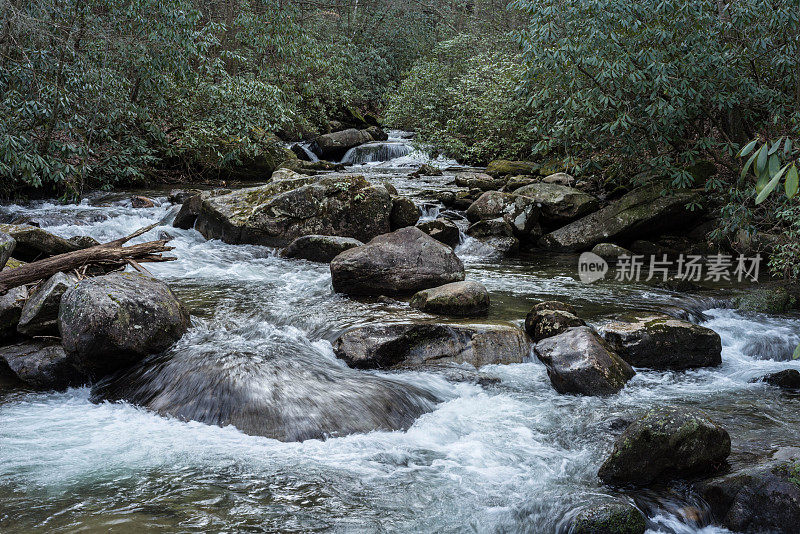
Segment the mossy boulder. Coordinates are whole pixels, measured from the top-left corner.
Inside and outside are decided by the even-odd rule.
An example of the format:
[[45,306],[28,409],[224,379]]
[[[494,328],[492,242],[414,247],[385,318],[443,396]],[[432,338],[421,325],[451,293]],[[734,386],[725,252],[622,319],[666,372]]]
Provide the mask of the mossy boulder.
[[646,520],[642,513],[633,505],[622,502],[609,502],[589,506],[580,511],[570,522],[569,534],[644,534],[647,527]]
[[333,235],[367,241],[378,235],[389,232],[392,200],[384,187],[372,185],[361,176],[343,175],[330,175],[323,177],[307,177],[291,180],[283,180],[258,187],[242,189],[223,195],[205,197],[195,224],[196,229],[209,239],[219,239],[232,244],[254,244],[279,247],[285,247],[298,237],[305,235]]
[[574,314],[567,311],[543,309],[541,310],[531,310],[527,316],[525,322],[525,328],[527,333],[535,341],[537,341],[560,334],[570,328],[574,327],[585,326],[585,322]]
[[480,221],[501,218],[511,226],[515,234],[520,237],[531,238],[541,236],[541,229],[538,222],[540,211],[535,200],[521,195],[494,191],[489,191],[484,193],[468,208],[466,214],[468,219],[472,224]]
[[482,316],[488,313],[490,302],[489,293],[484,285],[474,281],[455,282],[418,292],[412,297],[410,303],[411,307],[416,308],[428,313],[455,316]]
[[420,223],[417,226],[420,230],[437,240],[453,248],[454,248],[460,243],[460,232],[458,226],[450,220],[443,218],[437,218],[437,219]]
[[311,261],[324,263],[328,263],[340,253],[355,247],[362,246],[362,242],[352,238],[334,236],[312,235],[298,237],[287,247],[281,253],[282,257],[304,259]]
[[791,294],[786,288],[778,287],[771,288],[753,288],[739,295],[734,298],[734,303],[738,309],[748,311],[772,314],[779,314],[786,313],[792,306],[796,305],[795,300]]
[[550,225],[559,225],[569,222],[593,212],[599,208],[599,201],[594,197],[576,189],[555,183],[546,183],[542,182],[528,185],[515,190],[514,194],[532,198],[540,207],[540,218],[543,223]]
[[699,212],[690,212],[685,206],[692,202],[699,202],[700,198],[698,194],[689,190],[680,190],[662,196],[663,187],[657,183],[634,190],[611,204],[579,219],[542,237],[538,244],[545,248],[566,251],[581,251],[590,249],[598,243],[619,239],[632,239],[643,236],[658,235],[668,230],[674,230],[690,226]]
[[0,351],[0,360],[4,361],[15,375],[27,386],[39,390],[63,390],[69,387],[82,385],[87,381],[85,376],[75,368],[73,360],[59,343],[34,341],[3,347]]
[[628,427],[616,441],[612,452],[599,469],[598,475],[604,483],[646,485],[660,479],[690,476],[712,472],[723,466],[731,450],[731,441],[727,431],[715,423],[701,411],[675,407],[664,407],[651,410]]
[[464,325],[448,324],[404,323],[385,325],[371,325],[355,328],[344,333],[333,343],[335,355],[354,368],[368,369],[468,363],[476,367],[492,364],[522,363],[527,357],[530,343],[523,332],[517,328],[505,325]]
[[189,325],[189,313],[166,284],[153,278],[136,273],[122,272],[86,279],[67,291],[61,299],[58,321],[64,348],[75,360],[76,367],[91,378],[96,379],[133,364],[150,354],[160,352],[168,348],[184,334]]
[[648,313],[624,315],[601,326],[600,330],[604,338],[623,359],[633,366],[662,370],[680,370],[721,365],[721,340],[720,335],[708,328],[662,314]]
[[465,273],[463,264],[450,247],[439,242],[415,227],[408,227],[376,237],[364,245],[344,251],[331,261],[331,272],[334,291],[354,295],[395,295],[410,294],[425,289],[464,280]]
[[16,240],[11,236],[5,233],[0,232],[0,271],[4,268],[8,260],[10,259],[16,245]]
[[635,375],[634,370],[612,350],[610,346],[593,330],[587,326],[572,327],[559,334],[539,341],[534,348],[538,357],[545,365],[553,387],[560,393],[602,396],[616,393],[622,389],[627,381]]
[[477,189],[484,191],[499,190],[505,185],[505,181],[501,179],[497,179],[485,173],[463,173],[455,176],[455,182],[458,187],[466,187],[470,189]]
[[537,174],[541,166],[536,163],[524,161],[498,160],[494,160],[489,163],[486,169],[486,174],[496,177],[507,176],[532,175]]

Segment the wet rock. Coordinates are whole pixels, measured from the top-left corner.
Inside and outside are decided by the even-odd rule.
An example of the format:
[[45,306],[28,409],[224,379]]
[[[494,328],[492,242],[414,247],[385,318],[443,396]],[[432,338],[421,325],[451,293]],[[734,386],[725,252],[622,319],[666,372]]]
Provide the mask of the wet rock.
[[537,341],[560,334],[573,327],[585,326],[585,322],[574,314],[567,311],[543,309],[544,310],[532,310],[528,314],[525,321],[525,328],[527,333],[535,341]]
[[555,225],[564,224],[593,212],[599,208],[599,203],[596,198],[579,190],[554,183],[535,183],[517,189],[514,194],[534,199],[540,207],[540,218],[544,224]]
[[344,171],[346,168],[346,164],[322,160],[313,162],[297,160],[288,160],[280,165],[279,169],[289,169],[301,175],[309,175],[307,176],[319,175],[322,173],[337,171]]
[[0,357],[23,383],[32,388],[42,390],[61,390],[86,383],[86,378],[74,367],[72,358],[66,354],[61,345],[50,342],[28,342],[4,347],[0,350]]
[[418,178],[421,176],[443,176],[443,171],[437,167],[427,164],[423,164],[416,170],[408,175],[411,177]]
[[522,187],[535,183],[538,183],[542,180],[538,177],[520,175],[522,176],[514,176],[507,179],[505,187],[506,191],[512,192]]
[[315,177],[274,182],[263,186],[238,190],[228,194],[205,198],[195,226],[207,239],[220,239],[231,244],[256,244],[283,248],[301,235],[332,235],[354,238],[365,242],[376,236],[390,231],[391,198],[384,187],[372,185],[361,176],[332,175],[321,178]]
[[521,363],[527,358],[529,347],[525,334],[517,328],[503,325],[471,325],[408,323],[405,324],[372,325],[356,328],[345,333],[333,343],[335,355],[354,368],[367,369],[467,363],[476,367],[492,364]]
[[762,378],[763,382],[776,386],[782,389],[793,390],[800,390],[800,372],[794,369],[788,369],[767,375]]
[[688,226],[693,222],[695,214],[686,210],[685,206],[691,202],[699,200],[698,195],[692,191],[682,190],[666,196],[661,196],[662,188],[659,184],[640,188],[625,195],[617,201],[603,208],[546,235],[540,241],[540,245],[546,248],[568,251],[579,251],[591,249],[595,245],[601,242],[625,238],[634,238],[649,235],[657,235],[665,231]]
[[561,394],[607,395],[617,393],[635,373],[631,367],[615,353],[601,337],[589,327],[582,326],[568,329],[562,333],[538,342],[535,346],[535,351],[538,357],[546,366],[553,387]]
[[645,518],[641,512],[633,505],[623,502],[612,502],[593,505],[583,509],[571,522],[569,533],[574,534],[644,534],[647,528]]
[[511,256],[519,252],[520,242],[516,237],[494,236],[488,236],[486,237],[477,237],[481,244],[492,250],[494,255],[501,256]]
[[7,339],[15,335],[17,326],[28,295],[27,289],[23,286],[11,289],[4,293],[0,294],[0,340]]
[[480,221],[501,218],[510,224],[516,234],[522,237],[537,237],[542,233],[538,223],[539,217],[539,211],[534,200],[525,196],[493,191],[489,191],[481,195],[467,210],[466,214],[469,221],[475,223]]
[[132,196],[130,200],[131,200],[131,204],[133,208],[151,208],[155,207],[154,201],[144,196]]
[[366,132],[371,136],[374,141],[380,142],[388,140],[389,137],[387,133],[383,131],[380,127],[376,126],[371,126],[366,128]]
[[193,228],[201,210],[203,203],[202,195],[198,194],[187,199],[182,205],[175,217],[172,224],[174,227],[187,230]]
[[633,366],[662,370],[680,370],[719,365],[721,361],[721,337],[711,329],[665,315],[648,313],[649,314],[631,314],[623,316],[618,320],[604,324],[601,328],[602,335],[615,351],[626,361]]
[[310,154],[306,150],[303,146],[298,143],[293,143],[289,148],[296,157],[301,161],[310,161],[312,158]]
[[432,287],[463,280],[465,275],[463,264],[450,248],[434,239],[415,227],[407,227],[394,232],[376,237],[365,245],[345,251],[332,260],[331,267],[332,282],[335,291],[353,295],[392,295],[407,294]]
[[487,191],[498,190],[505,185],[505,181],[493,177],[484,173],[467,173],[463,174],[460,174],[455,177],[455,182],[458,187],[466,187],[472,189],[478,189],[482,191]]
[[272,174],[271,179],[273,181],[291,180],[300,179],[304,177],[304,175],[289,168],[284,167],[278,169]]
[[90,236],[83,235],[68,237],[68,241],[81,249],[90,248],[102,244],[94,238]]
[[477,238],[488,237],[514,237],[514,229],[504,218],[496,218],[494,219],[481,220],[471,224],[466,233],[471,236]]
[[490,162],[486,169],[486,173],[494,177],[505,176],[533,175],[537,173],[541,165],[531,162],[521,161],[495,160]]
[[351,128],[344,130],[319,136],[310,144],[310,150],[322,159],[340,161],[344,155],[349,149],[374,140],[368,131]]
[[165,353],[153,356],[95,385],[92,390],[92,401],[126,401],[163,415],[220,426],[232,425],[244,433],[290,442],[339,436],[380,430],[387,431],[407,429],[421,415],[434,409],[438,399],[433,395],[414,386],[343,367],[320,356],[307,354],[307,347],[288,344],[254,351],[222,352],[215,346],[178,347]]
[[542,179],[542,182],[549,184],[557,184],[563,186],[572,187],[576,185],[576,181],[575,178],[568,174],[563,172],[557,172],[559,173],[554,173],[547,176]]
[[592,248],[591,252],[608,261],[616,261],[621,256],[632,256],[633,253],[629,250],[618,245],[610,243],[599,243]]
[[420,223],[417,226],[420,230],[429,235],[438,241],[454,249],[460,242],[460,232],[458,227],[455,223],[443,218],[437,218],[437,219]]
[[160,281],[140,274],[123,272],[110,274],[84,280],[66,292],[61,300],[58,320],[64,348],[69,354],[74,355],[76,367],[93,379],[109,374],[139,361],[148,355],[165,350],[181,337],[189,326],[189,315],[167,285]]
[[420,217],[420,213],[419,209],[413,201],[406,197],[397,196],[392,199],[392,205],[390,217],[390,226],[392,231],[402,228],[416,225]]
[[743,469],[731,474],[698,483],[696,488],[710,506],[715,520],[734,532],[764,532],[788,534],[797,532],[800,521],[800,461],[773,461],[766,464]]
[[332,236],[312,235],[298,237],[280,253],[283,257],[304,259],[315,262],[328,263],[340,253],[355,247],[362,246],[362,242],[352,238]]
[[482,316],[488,313],[490,302],[489,293],[484,285],[474,281],[464,281],[447,284],[418,292],[413,296],[410,302],[411,306],[425,312],[435,314],[457,316]]
[[724,464],[731,450],[731,441],[727,432],[708,418],[703,412],[682,407],[665,407],[651,410],[628,427],[615,442],[613,450],[600,468],[598,475],[603,482],[617,484],[647,484],[660,479],[690,476],[712,472]]
[[2,232],[0,232],[0,271],[4,268],[7,262],[10,258],[13,252],[16,245],[15,239],[9,235]]
[[198,189],[174,189],[169,192],[168,201],[173,204],[182,204],[194,196],[202,194],[202,191]]
[[28,262],[50,256],[78,250],[80,247],[63,238],[50,233],[37,227],[26,225],[19,225],[1,224],[0,231],[9,235],[17,242],[14,251],[14,257],[23,261]]
[[571,305],[560,301],[541,301],[534,305],[529,313],[535,313],[541,311],[561,311],[569,313],[577,316],[577,312],[575,308]]
[[60,302],[64,293],[77,284],[77,278],[71,274],[57,273],[33,290],[23,307],[17,329],[20,333],[30,336],[58,336],[58,318]]

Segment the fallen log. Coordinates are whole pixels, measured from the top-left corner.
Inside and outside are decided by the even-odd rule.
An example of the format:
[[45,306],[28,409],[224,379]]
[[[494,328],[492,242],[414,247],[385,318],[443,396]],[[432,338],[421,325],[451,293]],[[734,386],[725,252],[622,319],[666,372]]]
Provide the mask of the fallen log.
[[175,257],[162,256],[161,253],[175,249],[165,245],[170,239],[165,239],[137,244],[126,247],[122,246],[128,241],[145,233],[157,225],[157,223],[141,229],[126,237],[92,247],[53,256],[25,264],[13,269],[7,269],[0,272],[0,294],[16,287],[46,279],[59,272],[66,272],[93,265],[116,268],[131,265],[139,271],[143,262],[155,262],[174,261]]

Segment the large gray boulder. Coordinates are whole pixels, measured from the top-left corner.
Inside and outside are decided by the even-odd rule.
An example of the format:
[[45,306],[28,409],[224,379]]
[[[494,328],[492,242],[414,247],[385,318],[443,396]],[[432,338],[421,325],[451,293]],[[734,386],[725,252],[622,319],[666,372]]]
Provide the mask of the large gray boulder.
[[691,224],[695,213],[686,209],[687,204],[700,200],[698,194],[689,190],[681,190],[665,196],[661,194],[663,189],[662,185],[650,185],[628,193],[615,202],[542,237],[539,244],[546,248],[568,251],[580,251],[590,249],[598,243],[625,238],[629,239],[647,235],[657,235],[665,231],[681,228]]
[[330,266],[334,291],[354,295],[401,295],[465,279],[464,266],[452,249],[429,236],[415,227],[407,227],[394,232],[376,237],[363,246],[350,249],[340,254],[332,260]]
[[353,128],[319,136],[312,142],[309,149],[322,159],[334,161],[339,161],[349,149],[374,140],[371,134],[366,130],[359,130]]
[[651,410],[628,427],[617,439],[612,452],[599,469],[598,475],[603,482],[617,484],[648,484],[660,479],[685,477],[711,472],[723,466],[731,450],[731,441],[727,431],[712,421],[703,412],[680,407],[664,407]]
[[454,248],[460,243],[460,232],[458,226],[450,220],[443,218],[438,218],[433,220],[420,223],[416,226],[421,230],[435,239],[453,248]]
[[94,380],[135,363],[150,354],[164,351],[182,336],[190,325],[188,312],[165,283],[141,274],[122,272],[86,279],[65,293],[61,300],[59,315],[59,326],[65,350],[75,357],[76,367]]
[[86,383],[86,377],[75,368],[72,357],[66,354],[62,346],[51,342],[27,342],[0,348],[0,357],[23,383],[32,388],[42,390],[62,390],[72,386],[78,386]]
[[495,191],[489,191],[482,194],[465,212],[470,223],[501,218],[509,224],[517,235],[521,237],[537,237],[542,234],[538,223],[539,217],[539,209],[533,199],[520,195]]
[[456,316],[482,316],[488,313],[490,302],[489,293],[483,284],[473,281],[455,282],[417,292],[410,301],[411,306],[425,312],[436,314]]
[[520,363],[527,359],[529,352],[529,343],[524,333],[515,327],[503,325],[468,325],[413,323],[372,325],[355,328],[344,333],[333,343],[335,355],[352,367],[366,369],[467,363],[477,367],[490,364]]
[[188,198],[183,202],[181,207],[174,219],[172,225],[177,228],[184,229],[192,229],[202,208],[203,202],[202,194],[198,193]]
[[0,232],[8,235],[15,240],[14,258],[27,262],[55,255],[78,250],[82,247],[68,240],[37,227],[24,224],[17,225],[13,224],[0,224]]
[[588,327],[582,326],[568,329],[560,334],[539,341],[535,346],[535,351],[539,359],[546,365],[549,378],[556,391],[564,394],[607,395],[617,393],[635,373],[631,367],[615,353],[611,348],[595,331]]
[[16,240],[11,236],[5,233],[0,232],[0,271],[4,268],[8,260],[12,256],[13,252],[16,245]]
[[205,197],[194,227],[208,239],[218,239],[233,244],[253,244],[277,247],[285,247],[298,237],[305,235],[331,235],[354,238],[365,242],[378,235],[389,232],[392,199],[384,187],[373,186],[361,176],[331,175],[326,177],[312,177],[274,182],[263,186],[238,190],[227,194]]
[[57,273],[34,289],[28,298],[22,310],[17,329],[20,333],[30,336],[58,335],[58,318],[61,299],[64,293],[79,282],[75,276],[63,273]]
[[407,429],[421,415],[434,409],[438,401],[434,395],[408,384],[346,368],[317,354],[308,354],[306,346],[289,344],[270,349],[220,353],[218,347],[211,344],[178,348],[149,358],[120,373],[101,382],[92,389],[92,401],[126,401],[164,415],[221,426],[231,425],[245,433],[290,442],[339,436],[381,430],[386,431]]
[[603,324],[600,328],[600,332],[613,349],[626,361],[633,366],[662,370],[680,370],[719,365],[721,361],[721,337],[711,329],[665,315],[655,313],[625,314],[615,321]]
[[515,190],[513,194],[520,195],[534,199],[540,207],[540,219],[544,224],[553,225],[564,224],[593,212],[599,209],[599,201],[594,197],[576,189],[555,183],[534,183]]
[[283,257],[305,259],[311,261],[323,263],[328,263],[340,253],[355,247],[361,246],[365,243],[352,238],[334,236],[312,235],[306,235],[296,239],[280,253]]
[[22,310],[28,297],[28,292],[25,286],[21,286],[7,291],[7,292],[0,294],[0,340],[7,339],[15,335],[17,326],[22,313]]

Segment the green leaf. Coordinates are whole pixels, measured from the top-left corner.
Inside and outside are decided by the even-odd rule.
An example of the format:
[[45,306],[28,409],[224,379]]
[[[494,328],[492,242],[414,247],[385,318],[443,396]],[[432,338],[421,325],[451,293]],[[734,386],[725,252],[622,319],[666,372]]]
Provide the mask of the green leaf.
[[780,160],[777,155],[770,156],[768,166],[769,176],[774,176],[778,171],[780,167]]
[[741,185],[743,184],[748,171],[750,168],[753,162],[759,154],[759,152],[754,152],[745,164],[742,170],[739,180],[739,184]]
[[756,163],[756,174],[759,175],[766,169],[768,156],[768,148],[767,144],[764,144],[758,153],[758,157]]
[[769,182],[758,194],[755,202],[758,206],[775,188],[779,182],[784,173],[789,166],[788,164],[778,171]]
[[758,139],[754,139],[744,146],[740,151],[738,155],[740,157],[745,157],[751,153],[757,145]]
[[784,149],[784,157],[787,158],[791,156],[791,154],[793,146],[791,139],[787,137],[785,142]]
[[792,359],[800,359],[800,344],[798,344],[798,345],[795,349],[793,354]]
[[798,180],[798,171],[796,165],[793,164],[787,175],[785,182],[785,190],[787,197],[791,199],[797,194],[799,185]]
[[769,155],[772,155],[776,153],[780,146],[783,140],[783,138],[781,138],[776,141],[769,150]]

